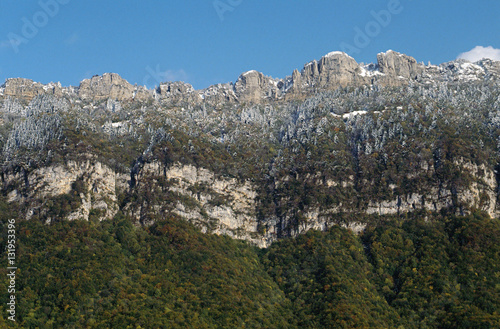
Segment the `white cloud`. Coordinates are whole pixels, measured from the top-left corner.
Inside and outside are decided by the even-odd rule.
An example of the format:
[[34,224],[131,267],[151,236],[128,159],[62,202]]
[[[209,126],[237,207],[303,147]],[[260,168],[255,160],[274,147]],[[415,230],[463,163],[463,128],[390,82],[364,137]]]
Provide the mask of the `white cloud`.
[[500,61],[500,49],[493,48],[492,46],[485,47],[479,46],[477,46],[471,50],[467,52],[462,53],[458,55],[457,59],[464,59],[473,62],[475,62],[484,58],[489,58],[493,60]]

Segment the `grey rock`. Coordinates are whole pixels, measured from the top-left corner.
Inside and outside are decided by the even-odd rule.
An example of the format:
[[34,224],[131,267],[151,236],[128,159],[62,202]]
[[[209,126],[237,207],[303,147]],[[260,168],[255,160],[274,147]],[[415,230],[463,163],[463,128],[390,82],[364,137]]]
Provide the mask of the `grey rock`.
[[351,57],[345,53],[341,52],[331,52],[321,58],[319,62],[315,60],[305,65],[300,74],[296,71],[292,74],[292,78],[294,86],[291,89],[291,93],[294,97],[304,93],[311,93],[320,90],[334,90],[340,87],[345,87],[351,84],[355,86],[369,83],[369,79],[361,74],[361,69],[358,63]]
[[396,85],[400,84],[399,77],[406,79],[415,80],[424,72],[424,67],[422,64],[418,64],[414,58],[391,50],[384,53],[379,53],[377,56],[378,67],[380,72],[386,75],[385,82],[390,85]]
[[277,99],[281,94],[278,85],[279,81],[266,76],[259,72],[253,70],[244,73],[240,75],[234,86],[235,93],[240,102],[248,102],[257,103],[265,99]]
[[234,90],[234,87],[232,83],[221,84],[213,85],[205,89],[198,91],[199,98],[208,104],[216,106],[220,106],[225,103],[234,103],[238,100]]
[[201,102],[201,97],[196,93],[194,88],[190,84],[183,82],[177,81],[175,82],[167,82],[161,83],[159,87],[155,91],[158,96],[163,104],[173,105],[178,106],[185,105],[188,103],[193,104],[197,104]]
[[194,92],[196,90],[189,84],[184,82],[178,81],[174,82],[169,82],[161,83],[157,90],[158,93],[163,97],[172,97],[186,94]]

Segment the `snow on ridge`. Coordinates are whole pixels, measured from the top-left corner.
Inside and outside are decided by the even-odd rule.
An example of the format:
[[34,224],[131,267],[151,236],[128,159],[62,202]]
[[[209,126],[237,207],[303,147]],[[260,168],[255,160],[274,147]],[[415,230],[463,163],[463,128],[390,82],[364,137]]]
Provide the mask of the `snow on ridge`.
[[390,53],[394,53],[401,57],[405,55],[401,53],[399,53],[391,49],[390,49],[385,52],[381,52],[376,55],[384,55],[384,56]]
[[452,74],[456,76],[459,80],[470,81],[480,80],[479,76],[485,73],[485,69],[481,66],[477,64],[466,61],[459,60],[457,61],[451,62],[453,66],[451,68],[449,62],[447,66],[443,67],[445,69],[451,69]]
[[395,52],[391,49],[390,49],[385,52],[381,52],[377,54],[377,56],[380,55],[387,55],[388,53]]
[[374,64],[366,64],[368,65],[359,66],[361,71],[359,74],[360,75],[364,77],[370,77],[378,75],[384,75],[386,74],[382,73],[379,71],[378,70]]
[[244,76],[245,76],[251,73],[259,73],[255,70],[252,70],[245,72],[241,75]]
[[51,90],[57,87],[61,89],[62,89],[62,86],[60,82],[54,83],[55,82],[51,82],[47,84],[42,84],[42,87],[44,90],[45,91]]
[[308,67],[314,64],[317,64],[317,62],[318,61],[314,60],[312,61],[311,61],[304,65],[304,68]]
[[338,55],[340,55],[348,57],[353,59],[355,59],[346,53],[341,51],[333,51],[323,56],[323,58],[327,58],[332,57]]

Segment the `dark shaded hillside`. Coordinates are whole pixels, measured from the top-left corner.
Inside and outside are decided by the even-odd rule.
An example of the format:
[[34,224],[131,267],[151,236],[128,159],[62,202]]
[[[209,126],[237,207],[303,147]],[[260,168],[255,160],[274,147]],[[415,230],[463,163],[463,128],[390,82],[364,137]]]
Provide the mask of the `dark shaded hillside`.
[[[269,277],[260,263],[255,249],[242,242],[225,237],[202,234],[186,222],[177,220],[162,221],[147,229],[135,228],[129,219],[118,217],[112,222],[63,222],[49,227],[34,221],[19,225],[18,267],[17,318],[19,328],[139,328],[258,328],[265,327],[286,328],[292,315],[284,294]],[[2,305],[2,327],[6,327],[5,309]],[[1,248],[5,248],[5,241],[2,237]],[[4,279],[0,286],[6,289]]]
[[[338,226],[324,232],[314,231],[275,243],[268,249],[259,250],[245,243],[222,236],[202,234],[184,220],[172,219],[158,222],[149,228],[134,227],[129,219],[119,214],[112,222],[61,222],[48,227],[34,220],[18,224],[18,328],[25,328],[166,328],[458,328],[497,328],[500,324],[500,286],[498,278],[500,271],[500,222],[481,214],[464,217],[422,217],[416,214],[410,218],[374,218],[364,234],[357,236]],[[12,327],[5,317],[5,296],[2,296],[1,327]],[[0,247],[5,249],[5,237],[3,233]],[[0,289],[6,290],[5,280],[1,281]],[[6,255],[2,254],[1,263],[6,263]]]

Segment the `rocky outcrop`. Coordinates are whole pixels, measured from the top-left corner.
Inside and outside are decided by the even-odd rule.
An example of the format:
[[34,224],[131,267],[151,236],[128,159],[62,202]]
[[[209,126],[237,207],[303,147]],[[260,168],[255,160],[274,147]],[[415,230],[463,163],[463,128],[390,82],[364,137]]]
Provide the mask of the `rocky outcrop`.
[[[390,50],[377,54],[377,64],[360,65],[350,56],[343,52],[335,51],[327,54],[318,61],[314,60],[306,64],[301,71],[294,70],[291,76],[281,79],[274,79],[254,70],[242,73],[234,83],[217,84],[201,90],[195,90],[190,84],[182,82],[163,82],[154,90],[149,90],[144,87],[133,86],[117,74],[109,73],[83,80],[77,90],[79,97],[84,100],[101,100],[105,99],[147,101],[156,98],[168,106],[184,106],[204,103],[217,106],[227,102],[258,103],[269,100],[294,99],[320,91],[334,90],[340,87],[370,85],[376,84],[380,86],[399,86],[414,82],[427,84],[439,81],[452,82],[456,81],[497,80],[500,76],[500,62],[484,59],[476,63],[470,63],[464,60],[457,60],[439,65],[425,65],[418,63],[413,57]],[[58,84],[52,83],[45,85],[26,79],[17,78],[8,80],[0,89],[0,96],[26,97],[28,100],[39,94],[53,94],[57,96],[74,92],[72,88],[63,88]]]
[[235,103],[239,100],[235,93],[234,86],[232,83],[219,84],[213,85],[201,90],[195,90],[190,84],[178,81],[175,82],[166,82],[161,84],[156,90],[157,97],[163,105],[172,106],[183,106],[187,107],[204,103],[214,106],[218,106],[229,103]]
[[[168,194],[175,194],[178,201],[168,210],[188,220],[200,228],[204,232],[209,232],[215,234],[224,234],[235,238],[247,240],[259,246],[264,247],[269,243],[268,238],[259,234],[255,211],[255,199],[257,195],[255,189],[250,182],[239,182],[233,178],[218,177],[215,173],[203,168],[197,168],[191,165],[183,165],[179,163],[167,167],[157,162],[144,164],[141,170],[137,172],[136,181],[136,187],[140,192],[151,187],[147,180],[153,178],[155,186],[160,180],[167,183],[167,189],[161,193]],[[142,216],[152,209],[157,215],[161,215],[162,209],[169,209],[169,204],[162,204],[160,200],[158,204],[153,205],[149,204],[130,205],[127,209],[139,221],[143,220]]]
[[380,201],[378,202],[370,201],[366,210],[367,214],[389,215],[409,212],[421,209],[431,211],[439,211],[443,209],[453,208],[457,209],[458,214],[463,214],[472,209],[477,209],[485,212],[492,217],[498,217],[500,214],[500,210],[497,205],[497,184],[494,171],[483,164],[478,165],[464,159],[459,159],[453,162],[458,167],[473,178],[471,184],[449,188],[436,186],[430,187],[424,194],[416,192],[399,196],[393,200]]
[[90,79],[86,79],[81,82],[79,87],[78,94],[79,97],[85,100],[101,100],[110,98],[118,100],[129,100],[133,98],[135,89],[131,84],[117,74],[115,73],[106,73],[101,76],[94,76]]
[[[333,52],[322,57],[318,64],[317,71],[314,67],[314,63],[309,66],[313,68],[311,73],[318,72],[319,76],[319,88],[332,89],[338,88],[339,86],[344,87],[348,85],[357,85],[366,82],[358,73],[360,72],[358,63],[351,57],[344,53],[338,52]],[[307,69],[305,68],[303,72],[307,74]]]
[[281,92],[278,87],[279,80],[276,80],[266,76],[259,72],[252,70],[240,75],[234,86],[235,93],[237,96],[240,102],[248,102],[257,103],[263,100],[276,99],[281,96]]
[[174,82],[165,82],[160,84],[155,91],[158,99],[159,98],[164,105],[170,106],[185,106],[188,104],[192,105],[201,103],[202,99],[201,97],[190,84],[178,81]]
[[319,62],[315,60],[305,65],[300,74],[296,69],[292,75],[293,86],[291,89],[291,94],[294,95],[302,93],[308,93],[320,90],[332,90],[349,85],[354,86],[369,83],[369,79],[361,74],[361,68],[357,62],[351,57],[345,53],[341,52],[331,52],[321,58]]
[[[94,210],[100,211],[100,220],[112,218],[118,210],[117,197],[117,191],[122,191],[126,189],[128,176],[117,173],[99,162],[89,160],[85,162],[78,162],[70,161],[64,165],[50,166],[37,169],[29,173],[18,172],[14,174],[4,176],[4,186],[15,186],[8,194],[8,201],[28,204],[25,218],[30,219],[35,213],[45,211],[45,201],[53,197],[68,194],[73,190],[75,181],[81,182],[82,189],[78,191],[81,205],[78,209],[73,209],[65,218],[69,220],[79,219],[88,220],[90,212]],[[46,221],[52,221],[49,216]]]
[[423,74],[424,70],[424,66],[420,64],[412,57],[392,51],[378,54],[377,57],[378,65],[373,64],[364,66],[359,64],[351,57],[345,53],[336,51],[328,54],[322,57],[319,62],[315,60],[305,65],[300,74],[296,69],[292,74],[293,85],[289,90],[287,97],[292,98],[304,93],[308,94],[319,91],[330,90],[334,90],[340,87],[353,86],[353,87],[365,85],[376,84],[383,86],[392,86],[406,84],[411,80],[415,80]]
[[232,83],[221,84],[213,85],[205,89],[198,91],[199,97],[201,97],[202,101],[208,104],[219,107],[225,104],[234,103],[238,101],[237,95],[235,94],[234,87]]
[[[66,215],[67,220],[83,219],[88,220],[96,212],[100,220],[112,218],[118,211],[118,194],[135,193],[139,198],[133,197],[122,210],[144,224],[149,224],[148,218],[159,218],[174,214],[189,221],[200,228],[203,232],[228,235],[234,238],[246,240],[263,248],[280,237],[297,235],[312,229],[325,230],[334,225],[342,225],[356,232],[364,229],[365,224],[358,222],[343,223],[337,222],[339,213],[362,212],[369,214],[388,215],[424,210],[435,212],[444,209],[456,209],[457,213],[466,213],[473,209],[483,210],[493,217],[500,215],[497,205],[497,185],[495,173],[485,165],[478,165],[464,159],[458,159],[453,163],[473,178],[469,185],[457,186],[455,190],[443,186],[427,187],[426,193],[416,192],[400,195],[393,199],[379,201],[367,200],[367,206],[356,209],[351,205],[341,203],[328,209],[320,205],[311,205],[302,210],[298,223],[295,208],[277,217],[265,218],[264,223],[257,219],[257,188],[250,182],[220,176],[206,169],[177,163],[166,166],[156,161],[145,163],[140,167],[132,170],[131,176],[117,173],[102,163],[90,159],[83,162],[71,161],[65,164],[40,168],[28,173],[21,171],[3,176],[4,190],[8,191],[7,196],[8,201],[27,205],[26,219],[45,212],[49,199],[75,192],[75,182],[80,182],[79,195],[79,206]],[[329,188],[353,189],[354,177],[344,182],[322,181],[312,174],[309,178]],[[53,219],[49,216],[43,215],[49,223]],[[279,202],[287,205],[286,197]],[[426,167],[425,171],[433,171],[432,167]]]
[[412,57],[389,50],[388,52],[377,54],[377,62],[380,73],[384,74],[387,76],[383,79],[386,84],[393,85],[399,85],[400,83],[399,79],[410,80],[415,80],[424,72],[424,67],[422,64],[418,64],[416,60]]
[[60,83],[50,83],[45,85],[34,81],[29,79],[19,78],[12,78],[7,80],[1,88],[5,97],[11,96],[17,98],[24,98],[30,100],[38,95],[49,94],[61,97],[63,92],[63,88],[61,87]]
[[160,85],[157,89],[158,94],[159,94],[164,98],[171,98],[189,94],[195,92],[195,89],[190,84],[178,81],[174,82],[169,82],[161,83]]

